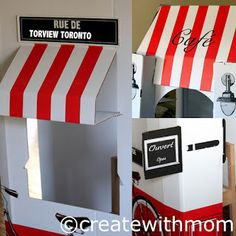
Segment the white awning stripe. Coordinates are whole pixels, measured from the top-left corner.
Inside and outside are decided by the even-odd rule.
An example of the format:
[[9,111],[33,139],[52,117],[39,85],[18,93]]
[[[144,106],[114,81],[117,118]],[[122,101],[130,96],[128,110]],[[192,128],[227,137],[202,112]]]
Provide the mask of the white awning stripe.
[[174,7],[171,7],[168,15],[167,19],[162,35],[159,45],[155,54],[157,58],[158,57],[164,57],[166,53],[169,41],[171,40],[171,34],[172,34],[179,11],[180,7],[178,6]]
[[164,58],[168,47],[168,43],[171,39],[172,32],[175,24],[173,23],[176,21],[179,11],[179,6],[175,7],[171,7],[168,16],[164,30],[158,47],[155,55],[157,58],[157,64],[159,61],[159,64],[157,66],[158,70],[157,72],[159,76],[156,76],[154,79],[154,83],[157,84],[161,84],[162,74],[164,64],[164,60],[161,59]]
[[[146,52],[148,48],[149,43],[151,39],[153,32],[154,31],[157,20],[158,17],[157,18],[156,16],[150,27],[145,37],[141,43],[140,47],[142,51],[139,51],[140,54],[146,54]],[[158,16],[159,14],[161,12],[158,12],[157,15]]]
[[14,58],[11,64],[14,69],[15,70],[8,70],[4,76],[10,78],[6,80],[3,79],[1,82],[0,99],[1,103],[0,108],[0,114],[4,115],[8,115],[10,112],[9,108],[10,101],[10,97],[9,95],[10,91],[14,84],[19,73],[19,72],[24,65],[29,55],[32,50],[33,46],[26,46],[24,49],[20,48],[17,53],[18,56]]
[[[197,47],[195,55],[193,59],[193,65],[191,75],[190,84],[189,88],[194,88],[192,89],[200,90],[202,74],[203,70],[204,63],[208,47]],[[213,29],[218,11],[219,7],[217,6],[212,6],[208,9],[201,35],[206,34],[204,33],[208,32]]]
[[66,107],[66,102],[65,104],[67,94],[71,85],[82,62],[88,48],[82,47],[78,48],[75,48],[72,53],[69,59],[68,64],[71,66],[67,66],[64,70],[59,81],[58,82],[52,94],[52,112],[51,114],[52,120],[65,121]]
[[[115,54],[115,50],[106,49],[108,50],[103,50],[100,55],[99,59],[94,69],[83,93],[81,97],[81,116],[80,114],[81,123],[84,123],[89,122],[87,123],[95,122],[95,114],[96,98],[98,94],[104,80],[103,78],[105,78],[108,71],[108,70],[104,68],[109,68],[113,59]],[[88,121],[88,117],[89,117],[94,120],[92,120]],[[94,114],[90,115],[91,111]]]
[[[171,75],[171,80],[170,82],[172,86],[179,87],[181,77],[182,67],[178,66],[183,64],[183,62],[185,54],[183,53],[182,53],[186,47],[186,45],[182,44],[181,44],[177,47],[176,54],[176,55],[180,55],[178,57],[174,57],[173,63],[173,67]],[[192,29],[195,22],[195,18],[197,13],[198,7],[193,7],[195,8],[190,8],[187,15],[183,29]]]
[[233,40],[235,30],[233,29],[236,29],[236,7],[231,7],[229,13],[222,38],[221,44],[216,58],[216,62],[220,62],[222,58],[228,58],[229,52],[230,52],[230,48],[232,43],[232,38]]
[[33,118],[37,116],[37,103],[38,93],[41,86],[50,68],[52,63],[55,58],[57,53],[58,53],[59,47],[50,47],[45,50],[45,52],[42,57],[27,86],[24,93],[24,97],[23,104],[24,104],[23,109],[23,117],[29,117]]

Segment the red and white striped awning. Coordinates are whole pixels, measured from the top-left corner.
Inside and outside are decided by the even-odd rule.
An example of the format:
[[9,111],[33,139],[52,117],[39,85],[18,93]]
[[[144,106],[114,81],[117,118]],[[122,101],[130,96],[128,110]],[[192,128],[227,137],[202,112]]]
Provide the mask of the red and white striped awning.
[[118,114],[117,113],[96,111],[96,99],[116,52],[114,48],[109,47],[95,46],[56,45],[40,44],[36,44],[31,46],[22,46],[18,51],[14,59],[0,84],[0,115],[18,117],[30,118],[87,124],[95,124]]
[[212,91],[213,67],[213,62],[236,62],[236,6],[161,6],[152,24],[138,49],[137,53],[144,55],[151,55],[157,57],[157,63],[156,74],[154,79],[154,83],[159,85],[198,89],[196,90]]

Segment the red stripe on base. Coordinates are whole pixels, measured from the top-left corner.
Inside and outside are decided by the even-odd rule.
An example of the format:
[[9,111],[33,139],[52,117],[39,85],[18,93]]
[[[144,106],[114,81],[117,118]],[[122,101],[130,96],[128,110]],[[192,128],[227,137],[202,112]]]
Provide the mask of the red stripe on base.
[[230,51],[227,62],[230,62],[235,63],[236,61],[236,29],[234,35],[233,40],[231,46]]
[[202,78],[201,83],[200,90],[210,91],[212,86],[213,72],[213,64],[215,61],[219,48],[224,30],[229,11],[230,7],[231,6],[220,6],[218,12],[215,24],[214,29],[213,28],[215,35],[214,40],[212,45],[208,47],[204,63]]
[[[18,225],[14,224],[14,227],[18,235],[19,236],[61,236],[65,234],[59,234],[42,230],[28,227],[20,225]],[[10,227],[7,221],[6,224],[6,228],[9,235],[10,236],[14,236],[11,232]],[[60,227],[59,225],[58,227]]]
[[181,6],[178,14],[177,18],[172,34],[168,47],[166,53],[164,60],[163,72],[162,73],[161,85],[169,86],[170,84],[171,75],[173,64],[174,56],[178,45],[172,43],[172,40],[175,35],[182,31],[186,18],[188,12],[189,6]]
[[32,50],[20,72],[10,92],[10,116],[22,117],[23,115],[23,97],[24,91],[28,84],[40,60],[47,46],[47,44],[35,44],[35,45]]
[[[189,88],[190,81],[193,63],[195,52],[196,54],[197,46],[188,52],[188,51],[191,47],[191,45],[188,45],[186,49],[186,52],[184,56],[183,65],[181,74],[180,85],[181,88]],[[199,40],[200,39],[202,30],[205,20],[208,9],[208,6],[199,6],[197,14],[195,20],[190,38],[195,38],[195,42]]]
[[156,22],[155,28],[154,28],[152,36],[146,53],[147,56],[151,55],[155,55],[163,32],[168,15],[170,10],[170,6],[162,6]]
[[[140,196],[146,198],[155,208],[155,210],[159,213],[162,218],[163,222],[166,218],[171,221],[174,216],[176,221],[180,220],[184,225],[185,221],[187,221],[194,220],[192,221],[199,220],[202,222],[213,219],[216,220],[222,220],[223,203],[214,204],[189,211],[183,212],[173,208],[159,201],[140,189],[136,187],[134,187],[133,192],[133,199],[134,197],[138,197]],[[192,232],[190,232],[190,228],[189,228],[185,231],[179,231],[181,230],[176,227],[174,228],[177,230],[173,231],[171,230],[171,235],[175,236],[179,235],[183,236],[196,235]],[[199,232],[195,234],[198,235],[216,235],[216,230],[210,233],[205,231],[202,232]],[[222,236],[222,231],[218,231],[217,234],[218,236]],[[196,232],[197,232],[199,228],[196,224],[195,230],[196,228]],[[169,225],[168,228],[171,229]]]
[[163,216],[172,217],[170,216],[175,216],[176,218],[189,219],[195,220],[198,219],[205,218],[210,215],[221,215],[223,210],[223,203],[214,204],[189,211],[183,212],[175,209],[163,203],[157,199],[151,196],[147,193],[140,189],[141,188],[134,187],[134,191],[133,192],[134,196],[133,197],[141,196],[147,198],[157,209],[159,213]]
[[89,46],[89,47],[84,58],[80,67],[70,88],[67,94],[66,99],[66,116],[65,118],[66,122],[79,123],[80,123],[80,100],[84,90],[87,84],[95,66],[102,51],[103,47],[95,46]]
[[61,45],[61,46],[43,82],[38,93],[37,102],[37,118],[40,119],[50,120],[51,114],[51,97],[54,89],[65,67],[72,52],[74,48],[74,45]]

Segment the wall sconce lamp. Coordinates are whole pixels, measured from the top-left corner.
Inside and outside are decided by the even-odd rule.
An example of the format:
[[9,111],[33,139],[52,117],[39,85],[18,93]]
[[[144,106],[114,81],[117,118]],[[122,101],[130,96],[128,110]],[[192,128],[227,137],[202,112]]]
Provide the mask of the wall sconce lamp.
[[137,93],[138,89],[139,91],[139,86],[137,84],[134,76],[137,71],[137,67],[136,64],[132,64],[133,70],[132,85],[132,100],[136,97]]
[[235,83],[235,78],[232,74],[228,73],[226,73],[221,77],[221,81],[222,83],[226,88],[226,90],[222,93],[222,97],[217,98],[217,102],[220,102],[220,106],[222,111],[226,116],[230,116],[234,113],[236,106],[236,98],[234,97],[234,93],[230,90],[231,86]]

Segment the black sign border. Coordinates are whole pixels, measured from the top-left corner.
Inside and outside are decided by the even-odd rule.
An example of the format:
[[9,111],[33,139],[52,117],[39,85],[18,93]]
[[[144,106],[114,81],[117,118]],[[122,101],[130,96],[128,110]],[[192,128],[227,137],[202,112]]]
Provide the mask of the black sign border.
[[[179,126],[178,126],[170,128],[156,130],[143,133],[143,161],[144,173],[145,179],[151,179],[172,174],[179,173],[183,171],[182,158],[182,144],[181,131],[181,127]],[[174,136],[172,135],[177,135],[178,145],[178,153],[179,163],[175,163],[175,164],[163,167],[158,167],[147,171],[145,159],[148,158],[145,154],[145,146],[144,141],[149,139],[153,139],[171,136]]]
[[[140,166],[143,166],[142,161],[143,163],[143,157],[142,159],[143,154],[142,156],[142,151],[134,147],[132,147],[132,162],[135,163]],[[135,155],[134,153],[135,151]]]
[[[118,46],[119,44],[119,20],[115,18],[88,18],[82,17],[84,18],[68,17],[43,17],[25,16],[17,16],[18,36],[18,41],[21,42],[49,42],[53,43],[78,44],[84,44],[107,45]],[[21,33],[22,31],[22,20],[25,19],[29,19],[36,20],[34,19],[45,20],[51,20],[55,19],[64,20],[66,19],[71,20],[77,20],[84,21],[82,20],[91,21],[114,21],[116,27],[115,30],[115,42],[105,42],[89,41],[85,42],[85,41],[72,42],[72,41],[48,39],[47,40],[43,39],[25,39]]]

